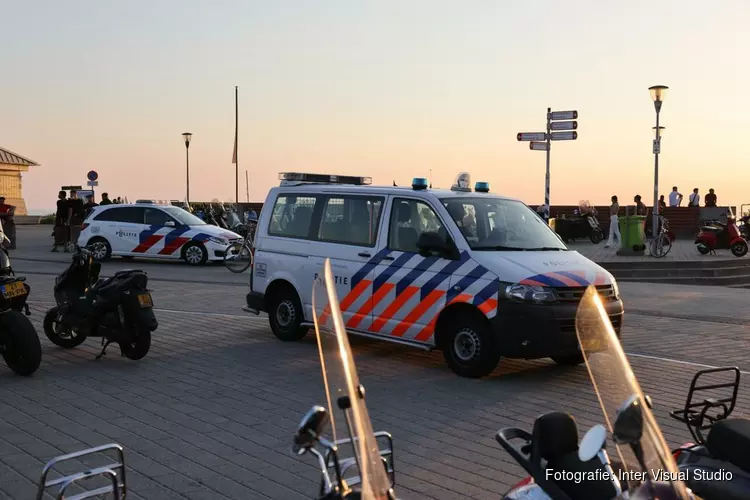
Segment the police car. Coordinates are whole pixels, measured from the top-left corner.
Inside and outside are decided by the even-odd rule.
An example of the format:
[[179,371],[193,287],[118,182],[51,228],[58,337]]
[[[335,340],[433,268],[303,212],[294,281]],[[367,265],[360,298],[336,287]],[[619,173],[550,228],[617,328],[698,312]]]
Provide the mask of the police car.
[[226,249],[241,236],[236,233],[208,224],[181,208],[167,205],[159,205],[148,203],[137,204],[114,204],[95,207],[84,221],[78,243],[80,245],[89,245],[97,242],[104,243],[93,257],[98,260],[105,260],[114,255],[128,258],[139,257],[161,259],[182,259],[190,265],[201,265],[209,261],[223,260]]
[[533,210],[519,200],[491,194],[488,183],[478,182],[472,191],[469,173],[462,172],[450,190],[429,189],[426,179],[415,178],[411,187],[372,187],[370,178],[297,173],[280,173],[281,185],[270,190],[261,212],[254,242],[254,263],[244,310],[252,313],[267,312],[272,332],[283,341],[301,340],[313,325],[312,283],[327,257],[331,259],[341,310],[348,332],[431,350],[440,349],[452,370],[461,376],[480,377],[493,372],[501,357],[530,359],[550,357],[559,364],[574,365],[583,362],[575,331],[576,308],[589,284],[595,286],[618,336],[622,324],[623,306],[615,279],[610,273],[567,246]]

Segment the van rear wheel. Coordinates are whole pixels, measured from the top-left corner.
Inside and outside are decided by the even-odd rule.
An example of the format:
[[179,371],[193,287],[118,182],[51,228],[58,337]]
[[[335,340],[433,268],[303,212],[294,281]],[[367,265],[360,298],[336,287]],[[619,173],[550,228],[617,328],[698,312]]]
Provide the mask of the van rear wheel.
[[442,349],[445,360],[451,369],[459,376],[470,378],[478,378],[491,374],[499,363],[500,357],[496,337],[486,319],[478,314],[464,315],[456,318],[445,327],[449,330],[442,335]]
[[299,341],[307,335],[309,328],[302,326],[304,315],[301,303],[295,291],[286,287],[273,294],[271,298],[268,310],[269,321],[271,329],[276,337],[283,341]]
[[579,365],[584,362],[583,354],[579,352],[574,354],[561,356],[552,356],[551,359],[556,363],[560,365],[567,366],[574,366]]

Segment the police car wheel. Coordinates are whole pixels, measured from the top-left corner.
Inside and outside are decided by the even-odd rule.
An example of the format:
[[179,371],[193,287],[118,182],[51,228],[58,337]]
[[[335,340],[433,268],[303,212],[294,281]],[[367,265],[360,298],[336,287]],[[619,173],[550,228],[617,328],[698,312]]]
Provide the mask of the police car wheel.
[[464,377],[477,378],[488,375],[497,367],[500,357],[495,338],[491,329],[484,318],[473,317],[465,318],[465,317],[447,326],[449,330],[445,336],[442,349],[447,363],[452,370],[457,374]]
[[281,290],[272,297],[269,309],[269,320],[270,326],[275,336],[282,341],[296,341],[304,338],[308,331],[308,328],[302,327],[301,324],[304,318],[301,304],[298,298],[294,292],[286,290]]
[[102,244],[94,248],[92,252],[92,256],[94,260],[99,262],[104,261],[110,259],[112,250],[110,245],[108,241],[101,237],[93,237],[87,243],[87,247],[96,243]]
[[205,248],[202,244],[193,242],[186,245],[183,251],[183,258],[188,265],[196,266],[203,265],[207,262],[208,256],[207,252]]
[[566,366],[574,366],[579,365],[584,362],[583,354],[579,352],[571,355],[559,356],[552,356],[551,358],[555,363]]

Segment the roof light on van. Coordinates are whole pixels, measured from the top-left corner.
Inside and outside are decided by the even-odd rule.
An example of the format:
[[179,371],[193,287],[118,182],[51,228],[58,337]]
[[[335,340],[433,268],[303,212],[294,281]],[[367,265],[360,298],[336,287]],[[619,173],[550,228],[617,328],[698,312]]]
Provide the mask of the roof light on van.
[[471,192],[471,186],[470,188],[471,181],[470,174],[467,172],[460,172],[456,178],[455,182],[451,188],[452,191]]
[[412,182],[412,186],[413,190],[423,190],[427,189],[428,185],[428,182],[426,178],[414,178]]
[[480,181],[475,184],[475,189],[474,187],[475,192],[488,193],[490,190],[490,186],[488,182],[486,182]]
[[283,172],[279,174],[279,179],[283,183],[312,183],[335,184],[364,185],[372,185],[372,177],[350,176],[308,173]]

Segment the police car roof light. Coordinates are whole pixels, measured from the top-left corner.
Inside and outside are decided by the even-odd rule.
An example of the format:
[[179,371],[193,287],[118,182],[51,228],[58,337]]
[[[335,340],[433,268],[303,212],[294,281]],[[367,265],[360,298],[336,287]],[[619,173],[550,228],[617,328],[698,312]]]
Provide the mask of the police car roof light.
[[490,189],[490,186],[488,182],[480,181],[475,184],[475,189],[473,189],[477,192],[488,193]]
[[428,182],[426,178],[414,178],[412,181],[412,186],[413,190],[423,190],[427,189],[428,185]]
[[455,182],[451,188],[452,191],[471,192],[471,178],[469,172],[462,172],[457,175]]
[[279,180],[287,182],[299,182],[331,184],[368,185],[372,185],[372,177],[351,176],[309,173],[283,172],[279,174]]

